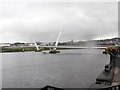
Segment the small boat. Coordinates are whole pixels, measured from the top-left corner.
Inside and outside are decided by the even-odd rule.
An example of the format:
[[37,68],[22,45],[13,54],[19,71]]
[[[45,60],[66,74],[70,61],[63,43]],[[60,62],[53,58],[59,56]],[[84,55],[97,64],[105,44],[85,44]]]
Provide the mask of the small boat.
[[35,50],[35,52],[41,52],[43,50]]
[[49,53],[60,53],[60,51],[54,50],[50,50]]
[[110,64],[107,65],[106,64],[104,69],[107,73],[108,72],[112,69],[112,65]]
[[34,43],[36,48],[35,52],[41,52],[43,50],[39,48],[36,42]]
[[103,54],[107,54],[107,52],[105,51],[103,51]]

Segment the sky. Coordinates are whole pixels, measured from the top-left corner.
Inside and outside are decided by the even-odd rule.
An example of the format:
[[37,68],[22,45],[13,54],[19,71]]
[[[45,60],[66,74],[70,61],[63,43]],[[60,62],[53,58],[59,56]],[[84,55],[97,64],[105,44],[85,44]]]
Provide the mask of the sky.
[[83,2],[73,2],[75,1],[70,2],[66,1],[67,2],[62,1],[56,2],[57,1],[53,1],[51,2],[46,0],[44,2],[36,0],[1,0],[0,7],[0,43],[11,42],[35,42],[39,41],[48,42],[55,41],[57,38],[60,31],[61,27],[63,27],[63,31],[61,37],[60,36],[60,41],[79,40],[86,40],[101,39],[117,37],[118,35],[118,2],[87,2],[89,1]]

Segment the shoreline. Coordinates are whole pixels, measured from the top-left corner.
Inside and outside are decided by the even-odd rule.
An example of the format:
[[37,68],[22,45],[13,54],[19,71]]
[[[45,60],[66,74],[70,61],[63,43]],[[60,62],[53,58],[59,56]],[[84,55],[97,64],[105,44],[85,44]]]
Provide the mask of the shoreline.
[[100,90],[102,90],[105,88],[109,87],[110,85],[110,87],[118,85],[120,85],[120,55],[119,54],[117,55],[112,58],[112,62],[114,65],[111,69],[110,71],[105,71],[105,68],[103,71],[96,79],[96,80],[95,84],[93,84],[89,87],[92,88],[104,88],[102,89]]
[[[36,47],[1,47],[0,49],[0,53],[5,53],[10,52],[8,53],[13,52],[24,52],[33,51],[37,51]],[[95,48],[97,47],[93,48],[85,47],[81,47],[77,48],[79,47],[74,48],[70,47],[70,48],[65,47],[63,48],[57,48],[57,50],[66,50],[73,49],[71,50],[76,49],[101,49],[105,50],[105,48],[99,48],[101,47]],[[39,49],[41,50],[38,52],[43,51],[50,50],[50,48],[48,47],[44,47]]]

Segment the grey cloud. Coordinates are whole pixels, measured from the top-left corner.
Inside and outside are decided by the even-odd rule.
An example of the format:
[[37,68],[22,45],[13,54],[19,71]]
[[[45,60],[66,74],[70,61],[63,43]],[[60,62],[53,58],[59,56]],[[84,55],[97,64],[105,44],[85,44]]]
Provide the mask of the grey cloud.
[[[79,3],[60,2],[58,3],[54,2],[50,3],[49,2],[45,3],[35,3],[37,2],[29,3],[29,1],[25,3],[5,3],[0,6],[4,9],[2,9],[2,13],[0,17],[1,18],[2,30],[0,31],[2,34],[0,37],[4,38],[0,40],[4,41],[3,42],[7,41],[10,42],[19,40],[22,41],[52,41],[56,40],[56,38],[59,32],[62,25],[64,25],[64,29],[62,35],[60,39],[61,41],[73,39],[74,40],[88,40],[97,38],[102,37],[115,37],[118,29],[118,25],[117,24],[118,20],[117,15],[118,17],[117,7],[117,3],[108,3],[110,2],[104,3],[97,3],[93,2]],[[5,39],[6,35],[7,35],[8,39]]]

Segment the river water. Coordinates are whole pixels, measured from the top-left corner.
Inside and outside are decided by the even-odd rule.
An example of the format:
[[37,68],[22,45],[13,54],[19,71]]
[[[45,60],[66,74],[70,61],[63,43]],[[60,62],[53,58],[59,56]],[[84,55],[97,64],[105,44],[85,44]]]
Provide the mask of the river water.
[[50,85],[58,87],[67,88],[88,88],[91,84],[95,83],[95,79],[97,78],[104,68],[105,65],[108,64],[109,60],[109,55],[106,55],[102,54],[102,49],[79,49],[77,50],[62,50],[61,53],[53,54],[38,52],[27,52],[7,53],[1,53],[2,55],[2,87],[5,88],[41,88],[47,85]]

